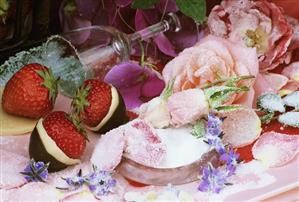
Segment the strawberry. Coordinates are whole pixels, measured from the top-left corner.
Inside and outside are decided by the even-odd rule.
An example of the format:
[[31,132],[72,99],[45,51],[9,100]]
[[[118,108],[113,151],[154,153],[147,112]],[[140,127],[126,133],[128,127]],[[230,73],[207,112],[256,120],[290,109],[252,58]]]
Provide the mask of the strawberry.
[[34,63],[23,66],[19,71],[15,73],[5,86],[2,98],[2,106],[4,110],[8,113],[20,116],[28,117],[33,118],[38,118],[46,114],[52,110],[54,106],[57,95],[57,82],[48,68],[40,64]]
[[127,121],[126,111],[123,99],[116,89],[111,85],[99,80],[93,79],[89,80],[86,80],[82,86],[78,90],[72,102],[72,113],[79,117],[82,121],[89,129],[94,131],[98,131],[102,133],[107,131],[124,123]]
[[[30,157],[35,159],[37,161],[50,162],[50,170],[59,170],[69,165],[79,163],[79,160],[83,153],[85,149],[86,145],[86,138],[84,135],[84,131],[81,130],[77,122],[71,118],[68,114],[62,111],[56,111],[48,114],[44,119],[42,118],[40,119],[31,135],[29,149]],[[51,144],[51,139],[56,144]],[[63,152],[63,154],[58,152]]]

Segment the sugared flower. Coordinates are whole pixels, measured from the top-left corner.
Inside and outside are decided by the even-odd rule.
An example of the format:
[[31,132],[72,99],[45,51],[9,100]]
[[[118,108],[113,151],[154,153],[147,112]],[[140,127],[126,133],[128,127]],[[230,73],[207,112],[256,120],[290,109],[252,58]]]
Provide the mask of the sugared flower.
[[35,162],[34,159],[31,159],[29,163],[25,168],[23,172],[20,173],[26,177],[24,178],[28,181],[26,182],[37,182],[39,181],[44,182],[47,180],[48,176],[48,171],[47,169],[49,165],[49,163],[45,164],[45,163],[41,161]]
[[189,89],[183,91],[172,94],[168,99],[167,103],[167,107],[170,113],[171,118],[171,122],[173,125],[178,127],[186,124],[193,123],[194,123],[204,115],[208,114],[209,106],[206,98],[203,91],[200,89]]
[[227,177],[228,177],[226,172],[225,169],[218,168],[214,168],[211,164],[203,169],[201,180],[201,181],[198,187],[198,190],[203,192],[207,192],[218,193],[225,187],[228,182],[227,181]]
[[97,196],[101,196],[106,195],[113,192],[116,185],[116,180],[112,177],[112,173],[108,171],[105,171],[94,169],[94,173],[93,171],[86,179],[88,186],[91,192],[92,192]]
[[75,176],[71,177],[62,178],[64,181],[65,179],[65,181],[68,186],[69,187],[62,187],[64,188],[58,187],[57,188],[59,189],[71,191],[76,190],[82,186],[85,182],[85,179],[83,175],[82,177],[82,170],[80,169],[78,173]]
[[[167,84],[174,79],[175,79],[173,87],[174,92],[176,92],[192,88],[200,88],[206,85],[219,80],[242,75],[249,75],[256,76],[258,72],[258,61],[256,51],[252,48],[248,48],[238,44],[230,42],[231,41],[210,35],[202,39],[196,46],[186,49],[175,58],[168,63],[163,70],[163,77]],[[243,93],[236,96],[232,96],[231,102],[252,106],[254,96],[253,88],[250,87],[249,93]],[[242,83],[250,86],[250,82],[244,81]]]
[[[241,0],[237,1],[233,0],[223,0],[221,4],[214,7],[209,15],[208,22],[209,30],[211,34],[228,39],[234,42],[241,43],[248,47],[256,48],[259,58],[260,70],[264,71],[275,68],[278,65],[282,63],[289,63],[291,57],[290,46],[293,34],[293,28],[288,22],[281,8],[270,2],[266,1],[261,1]],[[293,50],[296,47],[292,47]]]

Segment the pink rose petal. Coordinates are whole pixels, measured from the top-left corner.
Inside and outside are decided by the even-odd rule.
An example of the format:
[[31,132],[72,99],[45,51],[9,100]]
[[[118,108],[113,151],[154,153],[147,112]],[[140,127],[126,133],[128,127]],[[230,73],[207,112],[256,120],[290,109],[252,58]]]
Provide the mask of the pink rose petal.
[[110,171],[112,170],[120,163],[125,144],[125,140],[123,134],[124,132],[122,127],[118,127],[120,128],[114,129],[103,135],[101,137],[98,141],[97,145],[96,145],[90,161],[92,161],[90,162],[99,168],[97,169]]
[[209,107],[205,96],[202,90],[198,89],[189,89],[176,93],[175,93],[168,98],[167,106],[171,116],[171,121],[173,125],[177,126],[181,126],[186,124],[195,122],[197,120],[202,116],[205,114],[208,114]]
[[299,82],[299,62],[296,62],[292,63],[283,69],[282,74],[288,77],[289,79]]
[[253,156],[254,158],[262,161],[268,165],[270,167],[277,167],[282,166],[289,162],[290,161],[298,154],[299,150],[299,134],[295,135],[289,135],[278,133],[271,131],[273,132],[267,132],[262,135],[257,141],[254,145],[252,149]]
[[274,89],[278,91],[279,90],[285,85],[287,84],[288,80],[289,79],[285,76],[280,74],[272,73],[267,73],[263,74],[264,78],[269,84]]
[[5,197],[4,201],[59,201],[60,197],[62,196],[59,190],[52,186],[46,183],[39,182],[35,182],[33,183],[29,183],[20,188],[16,189],[12,189],[8,191],[5,195]]
[[9,152],[1,149],[0,151],[1,155],[1,169],[0,176],[1,180],[0,187],[2,189],[8,189],[15,188],[19,187],[23,185],[27,182],[24,177],[20,172],[25,168],[29,161],[30,160],[20,155]]
[[256,140],[260,135],[261,131],[261,122],[259,118],[253,109],[249,108],[240,108],[240,109],[229,112],[221,113],[221,117],[226,117],[223,122],[222,125],[223,133],[224,131],[223,141],[230,144],[234,147],[242,147],[250,144]]
[[166,149],[159,136],[155,133],[154,129],[145,122],[137,120],[139,121],[133,122],[130,124],[126,125],[125,131],[126,143],[127,147],[125,148],[125,152],[128,157],[144,165],[150,166],[154,167],[158,165],[164,157],[166,153]]

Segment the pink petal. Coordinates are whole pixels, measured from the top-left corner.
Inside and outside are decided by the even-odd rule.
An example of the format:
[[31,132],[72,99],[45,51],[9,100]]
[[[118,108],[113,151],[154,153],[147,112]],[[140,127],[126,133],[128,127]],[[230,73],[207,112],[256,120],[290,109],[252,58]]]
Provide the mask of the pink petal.
[[92,161],[90,162],[99,168],[97,169],[110,171],[112,170],[120,163],[125,145],[125,140],[123,134],[124,133],[122,128],[120,127],[121,128],[114,129],[103,135],[101,137],[98,141],[97,145],[96,145],[90,161]]
[[240,109],[229,112],[221,113],[221,116],[225,118],[222,124],[222,128],[224,133],[223,140],[225,142],[230,144],[234,147],[242,147],[248,145],[252,143],[260,136],[261,130],[261,123],[259,118],[253,109],[249,108],[240,108]]
[[261,95],[265,93],[271,93],[269,92],[275,93],[277,92],[271,85],[264,77],[264,75],[259,73],[256,78],[254,86],[255,94],[255,98],[256,98]]
[[0,179],[1,177],[0,188],[3,189],[8,189],[15,188],[19,187],[23,185],[27,182],[24,177],[20,172],[25,168],[29,161],[29,159],[17,154],[0,149],[1,157],[1,166]]
[[209,107],[205,96],[202,90],[198,89],[189,89],[176,93],[175,93],[168,98],[167,105],[169,111],[171,116],[171,122],[176,126],[180,126],[194,122],[200,118],[205,114],[208,114]]
[[299,82],[299,62],[294,62],[292,63],[283,69],[282,74],[288,77],[289,79]]
[[125,130],[126,144],[127,146],[125,150],[127,156],[131,159],[144,165],[150,166],[154,167],[158,165],[164,157],[166,153],[166,149],[159,136],[155,132],[153,128],[143,121],[136,121],[126,126]]
[[286,164],[294,158],[298,154],[299,150],[299,134],[295,135],[288,135],[280,133],[278,133],[271,131],[273,132],[267,132],[262,135],[253,146],[252,150],[254,158],[263,161],[270,167],[277,167],[282,166]]
[[287,84],[288,80],[289,79],[285,76],[280,74],[272,73],[264,73],[263,76],[264,78],[269,84],[272,88],[278,91],[279,90],[285,85]]
[[20,188],[16,189],[12,189],[7,192],[4,201],[55,201],[59,201],[62,195],[59,190],[52,186],[46,183],[39,182],[35,182],[33,183],[29,183]]

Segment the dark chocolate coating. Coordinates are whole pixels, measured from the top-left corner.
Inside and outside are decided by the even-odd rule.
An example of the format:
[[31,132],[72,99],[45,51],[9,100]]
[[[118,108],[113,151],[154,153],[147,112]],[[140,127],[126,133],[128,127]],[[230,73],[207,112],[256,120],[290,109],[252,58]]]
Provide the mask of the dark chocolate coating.
[[118,95],[119,103],[117,107],[110,118],[97,132],[101,134],[103,134],[111,130],[112,129],[124,124],[128,122],[129,120],[129,119],[126,114],[126,109],[125,104],[122,97],[118,91]]
[[65,164],[61,162],[56,159],[50,154],[47,151],[44,145],[43,144],[37,129],[37,125],[32,132],[31,134],[29,146],[29,152],[30,158],[33,158],[36,162],[38,161],[42,161],[45,163],[51,162],[48,168],[49,173],[50,172],[54,172],[59,171],[66,168],[68,165]]

